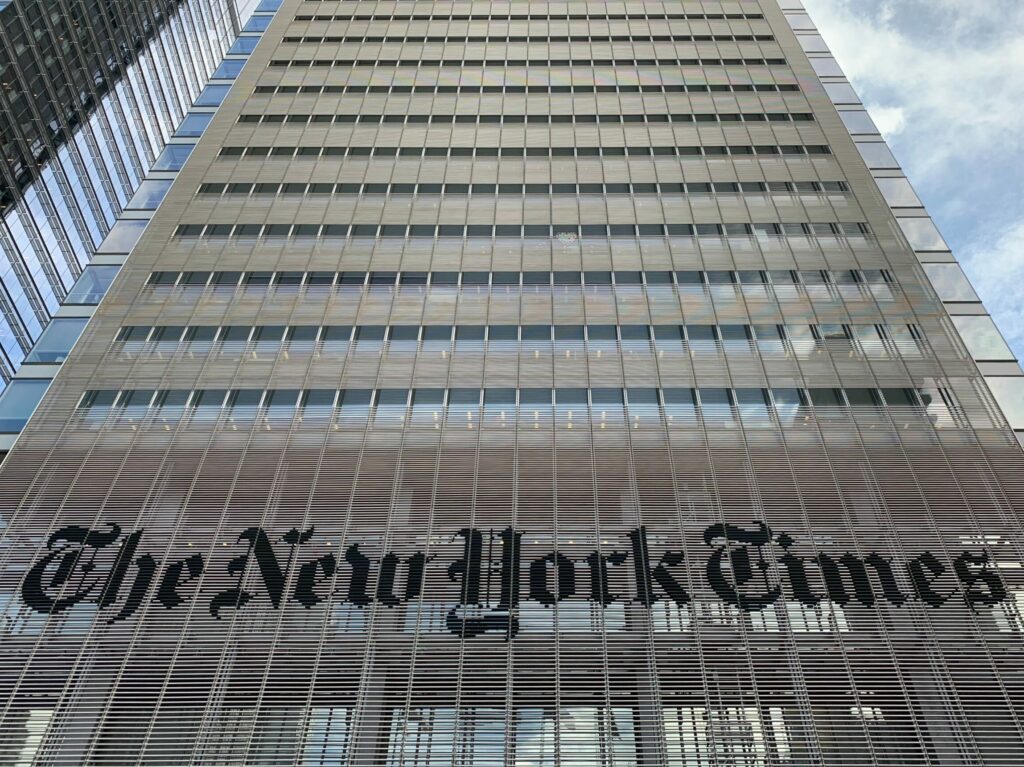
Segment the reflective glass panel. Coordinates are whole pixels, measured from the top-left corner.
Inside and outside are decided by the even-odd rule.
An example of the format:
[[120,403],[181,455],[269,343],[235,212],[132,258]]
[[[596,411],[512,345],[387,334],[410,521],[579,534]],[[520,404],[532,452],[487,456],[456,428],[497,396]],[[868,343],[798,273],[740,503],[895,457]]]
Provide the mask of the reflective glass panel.
[[226,84],[212,84],[205,87],[196,99],[194,106],[216,107],[220,105],[230,89],[231,86]]
[[919,207],[923,205],[906,178],[898,177],[896,178],[881,178],[876,181],[887,203],[893,207]]
[[848,131],[852,134],[875,134],[879,133],[868,112],[860,110],[854,110],[850,111],[842,111],[839,113],[842,120]]
[[158,179],[156,180],[146,180],[141,183],[136,193],[129,202],[127,207],[131,209],[152,210],[156,208],[163,199],[170,188],[172,180]]
[[22,429],[34,411],[51,382],[49,379],[16,379],[11,382],[0,397],[0,433],[17,433]]
[[25,363],[35,363],[50,364],[63,362],[79,337],[89,318],[58,318],[52,320],[44,330],[35,345],[25,358]]
[[895,168],[900,166],[886,144],[881,142],[870,142],[868,143],[857,143],[856,145],[862,156],[869,168]]
[[948,250],[948,247],[932,220],[928,218],[899,218],[898,223],[915,251],[937,251]]
[[166,146],[157,158],[151,170],[160,171],[177,171],[181,169],[194,148],[194,144],[171,144]]
[[842,77],[844,73],[834,58],[812,58],[810,61],[816,73],[822,77]]
[[262,32],[267,29],[273,17],[269,16],[254,16],[244,25],[242,32]]
[[246,62],[244,59],[225,59],[218,67],[212,76],[215,79],[234,79],[239,75]]
[[[987,377],[986,380],[1011,427],[1018,430],[1024,429],[1024,377]],[[4,402],[0,398],[0,408]]]
[[196,137],[200,136],[209,124],[213,117],[213,113],[207,113],[197,112],[187,114],[182,121],[175,132],[174,136],[183,138]]
[[941,300],[946,301],[977,302],[979,298],[959,265],[954,263],[944,263],[940,264],[924,264],[923,267],[933,286]]
[[980,361],[1013,360],[1014,356],[990,316],[956,316],[952,317],[955,326],[973,358]]
[[846,83],[834,82],[828,83],[823,83],[826,92],[834,104],[847,103],[851,104],[861,102],[852,86]]
[[114,225],[98,250],[99,253],[129,253],[138,241],[149,222],[148,220],[118,220]]
[[88,305],[94,305],[100,302],[121,267],[114,265],[92,265],[86,267],[65,299],[65,304]]
[[251,54],[260,40],[260,37],[252,36],[244,36],[237,38],[228,51],[229,54]]

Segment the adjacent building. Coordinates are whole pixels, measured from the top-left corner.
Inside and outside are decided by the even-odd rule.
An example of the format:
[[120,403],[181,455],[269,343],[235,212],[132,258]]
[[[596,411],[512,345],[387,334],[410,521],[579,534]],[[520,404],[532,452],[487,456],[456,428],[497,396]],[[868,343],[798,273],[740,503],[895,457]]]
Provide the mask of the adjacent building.
[[748,767],[799,765],[1018,765],[1021,751],[1024,457],[1019,443],[1021,371],[867,114],[797,0],[537,4],[283,0],[155,211],[74,348],[0,470],[0,631],[0,762],[23,765],[440,765]]
[[[198,134],[218,86],[208,89],[212,77],[229,85],[242,57],[226,55],[249,20],[256,2],[241,0],[154,0],[150,2],[102,2],[82,0],[61,3],[21,0],[0,4],[0,250],[0,389],[26,364],[45,364],[70,348],[81,328],[65,315],[81,315],[79,293],[106,282],[101,270],[87,270],[97,253],[119,252],[134,233],[132,221],[144,220],[163,192],[182,146]],[[56,316],[62,316],[43,349],[33,355],[33,347]]]

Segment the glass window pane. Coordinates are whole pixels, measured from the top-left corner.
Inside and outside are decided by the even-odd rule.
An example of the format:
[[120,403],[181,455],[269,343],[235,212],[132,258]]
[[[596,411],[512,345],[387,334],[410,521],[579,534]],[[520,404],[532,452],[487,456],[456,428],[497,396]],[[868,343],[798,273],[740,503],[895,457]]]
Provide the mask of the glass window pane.
[[949,249],[932,220],[928,218],[916,218],[910,219],[902,218],[897,221],[915,251],[944,251]]
[[213,118],[213,113],[205,113],[197,112],[187,114],[179,125],[173,136],[182,138],[197,137],[202,134]]
[[212,76],[215,79],[234,79],[239,75],[247,60],[243,59],[225,59],[218,67]]
[[146,180],[141,183],[136,193],[128,203],[128,209],[152,210],[156,208],[165,197],[173,181],[161,179],[159,180]]
[[959,265],[954,263],[946,263],[942,264],[924,264],[923,267],[933,286],[942,301],[952,301],[975,302],[980,300]]
[[115,265],[100,265],[96,266],[87,266],[65,299],[65,303],[79,305],[94,305],[98,304],[109,288],[120,267]]
[[25,359],[25,363],[62,363],[66,358],[68,353],[80,335],[88,320],[87,318],[59,318],[51,321]]
[[830,388],[812,388],[809,390],[812,404],[817,407],[832,407],[841,406],[843,403],[842,395],[838,389]]
[[885,178],[875,179],[887,203],[893,207],[920,207],[922,204],[910,183],[906,178]]
[[798,39],[805,52],[828,52],[828,48],[822,36],[818,35],[798,35]]
[[896,168],[900,166],[886,144],[881,142],[867,142],[865,143],[857,143],[856,145],[865,162],[869,168]]
[[51,380],[17,379],[9,383],[6,389],[0,397],[0,433],[17,433],[22,429],[40,401],[50,384]]
[[850,111],[842,111],[839,113],[842,120],[848,131],[852,134],[875,134],[879,133],[868,112],[859,110],[854,110]]
[[[995,398],[1012,428],[1017,430],[1024,429],[1024,377],[987,377],[986,380]],[[0,409],[4,401],[0,398]]]
[[791,27],[795,30],[815,30],[816,28],[812,20],[808,14],[800,13],[786,15],[786,17]]
[[168,144],[157,158],[151,170],[160,171],[177,171],[181,169],[194,148],[194,144]]
[[242,32],[262,32],[266,30],[273,18],[272,16],[252,16],[243,28]]
[[251,54],[260,41],[260,37],[252,36],[240,36],[231,46],[228,51],[229,54]]
[[216,107],[220,105],[230,89],[231,86],[227,84],[212,84],[205,87],[196,99],[194,106]]
[[822,77],[842,77],[843,73],[837,61],[833,58],[812,58],[810,61],[816,73]]
[[852,86],[847,83],[833,82],[823,84],[825,90],[834,104],[852,104],[861,102]]
[[973,358],[980,361],[1011,360],[1015,358],[990,316],[953,316],[952,320]]
[[148,220],[118,220],[114,225],[98,249],[98,253],[128,253],[133,249],[149,222]]

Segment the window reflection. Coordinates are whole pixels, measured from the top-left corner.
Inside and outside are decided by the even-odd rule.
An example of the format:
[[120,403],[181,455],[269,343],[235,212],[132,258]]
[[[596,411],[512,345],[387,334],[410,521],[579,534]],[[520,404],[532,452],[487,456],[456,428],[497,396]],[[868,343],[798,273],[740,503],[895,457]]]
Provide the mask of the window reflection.
[[987,314],[977,316],[953,316],[952,320],[972,357],[979,361],[1010,360],[1016,359],[992,320]]
[[79,337],[87,322],[87,318],[58,318],[52,320],[43,332],[33,348],[25,358],[26,363],[54,364],[63,362]]
[[260,41],[260,37],[256,36],[240,36],[231,46],[228,51],[228,54],[249,54],[253,52]]
[[129,209],[150,210],[155,209],[165,197],[173,181],[165,179],[147,180],[141,183],[136,194],[132,197],[127,206]]
[[194,148],[195,144],[170,144],[164,148],[154,163],[152,170],[157,171],[177,171],[181,169],[190,155]]
[[51,383],[50,379],[15,379],[9,383],[0,398],[0,433],[16,433],[21,431],[36,408]]
[[123,219],[116,222],[99,248],[98,252],[107,254],[122,253],[129,253],[135,246],[149,222],[148,220]]
[[200,137],[213,118],[213,113],[196,112],[187,114],[178,127],[174,135],[176,137]]
[[230,89],[231,85],[221,84],[212,84],[206,86],[196,99],[193,105],[201,107],[218,107],[223,101]]

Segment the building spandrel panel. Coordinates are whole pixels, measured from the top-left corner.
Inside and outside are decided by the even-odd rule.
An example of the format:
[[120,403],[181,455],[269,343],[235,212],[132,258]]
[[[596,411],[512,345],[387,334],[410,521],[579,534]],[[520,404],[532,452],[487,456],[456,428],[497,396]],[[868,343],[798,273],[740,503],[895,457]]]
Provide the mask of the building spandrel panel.
[[954,261],[923,261],[911,246],[942,241],[937,231],[902,227],[886,202],[918,208],[909,184],[875,181],[866,161],[896,173],[884,143],[862,155],[849,130],[872,132],[864,117],[844,123],[808,58],[826,50],[796,2],[527,5],[284,1],[188,154],[173,185],[145,185],[132,206],[157,209],[118,273],[95,263],[72,291],[77,304],[100,304],[48,391],[28,379],[2,415],[18,425],[43,398],[0,470],[1,761],[30,765],[567,765],[705,767],[1014,765],[1019,764],[1024,461],[1014,430],[1015,378],[989,386],[971,354],[1004,361],[1000,335],[974,311],[978,299]]

